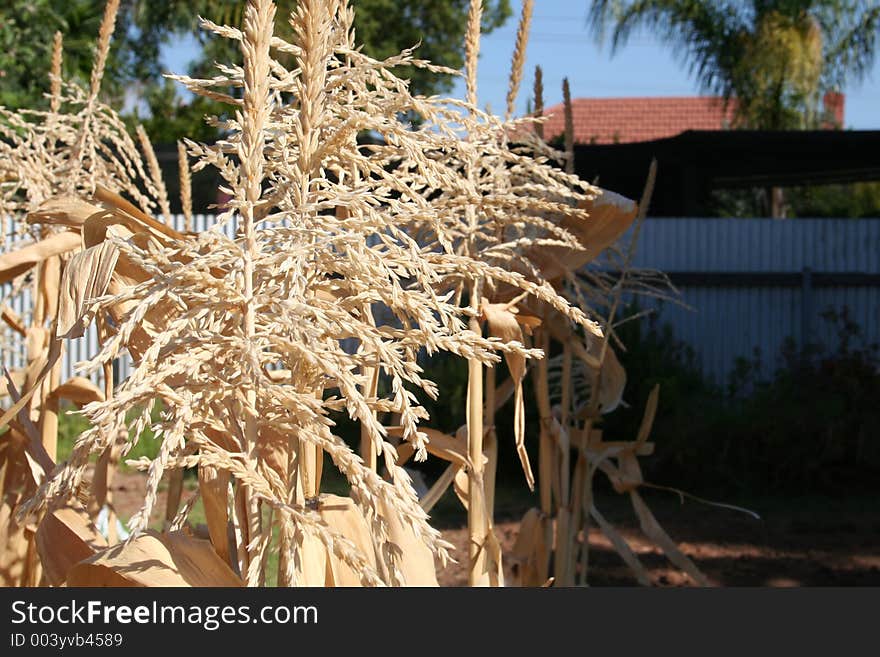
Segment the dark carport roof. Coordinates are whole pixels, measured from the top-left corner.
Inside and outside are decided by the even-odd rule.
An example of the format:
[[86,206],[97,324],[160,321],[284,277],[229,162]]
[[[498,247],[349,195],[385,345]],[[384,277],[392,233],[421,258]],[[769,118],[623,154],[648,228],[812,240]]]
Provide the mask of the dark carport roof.
[[718,131],[686,131],[675,137],[647,142],[595,145],[576,145],[576,172],[590,182],[598,177],[601,186],[633,198],[639,198],[651,157],[658,160],[658,179],[650,214],[657,216],[693,216],[699,213],[708,194],[713,189],[730,188],[810,185],[880,180],[880,131],[827,130],[813,131],[767,131],[722,130]]

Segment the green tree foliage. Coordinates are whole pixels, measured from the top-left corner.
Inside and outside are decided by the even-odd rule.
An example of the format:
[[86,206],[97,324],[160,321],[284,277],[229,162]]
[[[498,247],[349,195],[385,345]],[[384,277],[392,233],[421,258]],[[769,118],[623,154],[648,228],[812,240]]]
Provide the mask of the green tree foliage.
[[[418,45],[417,57],[458,69],[464,65],[464,36],[469,0],[359,0],[356,4],[355,29],[366,53],[380,59]],[[192,16],[196,14],[219,24],[240,25],[244,4],[236,0],[199,0],[194,6],[169,0],[130,0],[132,4],[131,22],[150,44],[166,40],[172,35],[193,34],[202,46],[201,57],[193,63],[191,73],[200,76],[210,76],[214,61],[239,61],[240,57],[236,44],[227,39],[218,39],[201,29]],[[211,101],[201,98],[185,103],[175,96],[177,87],[154,85],[144,96],[151,118],[145,120],[147,130],[156,143],[167,143],[184,134],[198,134],[200,139],[210,141],[214,129],[204,124],[204,117],[228,110]],[[409,70],[411,87],[415,93],[433,94],[449,90],[453,80],[414,66]],[[486,34],[502,25],[511,15],[510,0],[490,0],[484,3],[483,29]],[[296,8],[296,0],[277,0],[279,16],[288,14]],[[292,37],[289,23],[279,22],[279,36],[288,40]],[[175,110],[169,116],[168,107]]]
[[[12,108],[44,108],[49,104],[44,95],[48,89],[48,75],[55,31],[60,31],[64,36],[64,57],[63,68],[65,77],[87,82],[92,68],[93,53],[103,12],[103,3],[92,0],[5,0],[0,6],[0,104]],[[116,100],[121,100],[126,83],[135,75],[133,59],[123,54],[130,51],[125,34],[122,39],[117,39],[108,62],[108,74],[105,78],[104,92]]]
[[[844,184],[831,184],[808,186],[797,186],[785,188],[785,216],[793,218],[873,218],[880,217],[880,182],[860,182]],[[718,189],[711,192],[705,210],[708,216],[749,218],[760,216],[766,211],[765,189]]]
[[[244,4],[239,0],[200,0],[184,3],[177,0],[122,0],[104,89],[118,104],[126,100],[134,107],[133,121],[143,122],[154,143],[172,143],[184,135],[207,142],[216,135],[215,128],[206,125],[203,117],[226,110],[209,101],[180,94],[179,85],[162,80],[161,48],[177,37],[192,34],[201,44],[201,54],[188,71],[174,71],[204,77],[216,61],[237,62],[241,57],[233,41],[215,38],[200,28],[194,16],[198,15],[220,24],[240,25]],[[87,80],[104,4],[103,0],[5,0],[0,8],[0,103],[14,108],[45,106],[45,92],[54,31],[59,30],[65,34],[65,74]],[[417,56],[455,69],[463,66],[463,43],[469,0],[358,0],[355,27],[366,53],[379,59],[418,45]],[[449,90],[451,79],[414,67],[410,71],[411,88],[417,93],[432,94]],[[511,15],[510,0],[486,0],[483,16],[484,34],[502,25]],[[278,0],[278,15],[289,14],[296,6],[296,0]],[[289,30],[289,23],[279,21],[279,25]],[[282,30],[279,37],[291,37]]]
[[[384,58],[418,45],[417,57],[457,69],[464,65],[463,41],[469,4],[468,0],[359,0],[356,4],[355,30],[369,56]],[[175,35],[192,34],[202,46],[201,56],[192,64],[190,73],[199,76],[209,75],[214,61],[238,62],[241,58],[236,44],[228,39],[218,39],[201,29],[193,18],[196,14],[219,24],[239,25],[244,4],[238,0],[199,0],[194,3],[181,3],[174,0],[129,0],[131,25],[143,36],[148,47],[142,51],[141,64],[144,69],[155,68],[158,58],[158,45]],[[197,134],[201,140],[210,140],[212,128],[204,126],[203,116],[227,110],[204,98],[183,102],[176,94],[176,86],[155,84],[144,94],[151,118],[144,122],[155,143],[168,143],[183,134]],[[412,67],[401,75],[410,79],[411,87],[416,93],[432,94],[448,90],[453,82],[446,76],[439,76],[426,69]],[[490,0],[484,3],[483,28],[486,34],[502,25],[511,15],[510,0]],[[296,0],[278,0],[278,15],[287,15],[296,8]],[[290,39],[290,24],[279,21],[279,37]]]
[[[387,57],[419,44],[417,57],[454,68],[463,66],[463,39],[470,0],[358,0],[354,5],[356,11],[355,26],[359,41],[364,42],[366,54],[378,58]],[[193,3],[182,3],[175,0],[128,0],[131,6],[131,21],[150,45],[161,42],[173,34],[191,33],[205,46],[204,55],[196,64],[196,69],[208,67],[215,61],[239,60],[239,56],[234,43],[227,40],[214,39],[200,29],[193,16],[197,14],[219,24],[239,25],[244,4],[238,0],[198,0]],[[483,29],[485,35],[503,24],[511,15],[510,0],[489,0],[484,2]],[[411,73],[412,87],[417,93],[432,93],[449,89],[450,82],[422,69],[413,69]],[[277,0],[278,15],[288,15],[296,6],[296,0]],[[279,22],[279,37],[289,38],[290,24]],[[152,58],[155,54],[147,51],[146,56]]]
[[789,337],[777,354],[755,350],[752,358],[738,359],[728,381],[720,385],[703,379],[694,351],[674,335],[669,325],[655,315],[623,325],[618,333],[628,348],[620,357],[629,377],[624,397],[631,406],[603,416],[605,435],[624,436],[634,434],[642,418],[642,403],[655,383],[661,385],[660,402],[651,437],[657,446],[656,454],[644,460],[645,477],[650,483],[674,486],[698,495],[737,501],[727,495],[809,494],[844,495],[873,491],[880,469],[880,410],[875,402],[880,391],[880,349],[851,318],[846,306],[826,309],[821,316],[833,335],[827,344],[798,345]]
[[784,129],[816,127],[826,120],[819,108],[825,91],[841,89],[847,82],[862,79],[872,66],[877,35],[880,30],[880,5],[874,0],[593,0],[590,12],[591,25],[600,39],[610,28],[613,49],[624,45],[635,29],[644,28],[668,43],[706,92],[719,94],[728,100],[735,98],[736,116],[741,127],[764,129]]
[[[61,32],[64,40],[63,70],[65,78],[88,83],[94,57],[94,53],[105,4],[104,0],[4,0],[0,5],[0,104],[12,108],[43,108],[49,105],[44,95],[48,87],[48,74],[55,31]],[[137,29],[138,3],[146,4],[145,0],[121,0],[117,22],[102,88],[104,99],[119,107],[127,100],[134,100],[146,94],[150,88],[161,84],[160,47],[169,40],[171,34]],[[176,2],[171,4],[185,6]]]
[[820,186],[791,188],[786,190],[786,201],[791,209],[791,217],[832,217],[859,218],[880,217],[880,182],[861,182],[859,183],[824,185]]

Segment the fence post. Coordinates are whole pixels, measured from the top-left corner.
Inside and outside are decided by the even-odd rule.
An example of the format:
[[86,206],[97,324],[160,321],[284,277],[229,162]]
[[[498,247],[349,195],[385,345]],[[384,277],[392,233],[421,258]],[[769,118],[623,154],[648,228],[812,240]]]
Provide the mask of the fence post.
[[813,292],[812,271],[810,267],[803,267],[801,274],[801,291],[802,295],[801,302],[802,309],[801,326],[801,345],[804,349],[811,344],[813,337]]

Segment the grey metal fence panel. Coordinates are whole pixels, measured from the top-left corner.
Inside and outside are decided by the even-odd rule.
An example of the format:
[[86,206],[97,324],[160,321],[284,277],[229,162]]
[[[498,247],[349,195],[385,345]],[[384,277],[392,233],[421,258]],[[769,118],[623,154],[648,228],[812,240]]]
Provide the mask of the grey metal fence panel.
[[[737,358],[751,358],[758,347],[764,374],[770,374],[779,363],[779,355],[787,337],[802,345],[809,340],[833,349],[838,337],[831,324],[820,317],[826,310],[848,310],[850,319],[858,324],[867,343],[880,341],[880,260],[880,219],[803,219],[779,221],[765,219],[649,218],[643,226],[634,263],[638,266],[662,270],[689,283],[679,286],[684,302],[695,308],[693,312],[666,303],[658,312],[659,322],[671,324],[674,335],[694,349],[704,374],[717,383],[727,383]],[[843,274],[835,285],[827,274]],[[811,283],[805,287],[802,280],[806,269]],[[719,284],[716,274],[731,274]]]
[[[99,345],[97,330],[93,323],[81,338],[71,340],[66,343],[62,366],[62,381],[83,373],[77,368],[77,364],[92,358],[98,353]],[[19,369],[27,364],[25,341],[3,323],[0,327],[0,354],[4,366],[11,370]],[[27,286],[19,293],[12,296],[13,286],[8,283],[0,286],[0,300],[21,316],[27,325],[32,307],[30,290]],[[24,238],[16,234],[16,226],[12,219],[5,217],[0,222],[3,231],[2,252],[7,252],[16,248]],[[193,228],[198,231],[208,230],[216,224],[214,215],[193,215]],[[131,359],[125,355],[117,361],[116,371],[120,381],[128,376],[131,369]],[[181,215],[174,215],[171,223],[177,230],[184,230],[185,218]],[[223,225],[220,229],[229,236],[233,236],[237,226],[234,220]],[[89,375],[94,383],[99,384],[101,375],[98,371]]]
[[[701,284],[698,274],[800,274],[808,267],[817,282],[821,274],[853,274],[880,275],[880,219],[804,219],[781,221],[762,219],[649,218],[643,226],[634,264],[675,274],[690,273],[689,284],[680,286],[684,302],[695,308],[694,312],[666,303],[659,311],[659,321],[671,324],[674,335],[694,349],[705,375],[720,383],[726,382],[738,357],[750,357],[758,346],[767,373],[772,369],[785,339],[790,337],[801,344],[811,336],[816,340],[832,346],[836,337],[819,315],[827,309],[848,308],[852,320],[858,323],[869,341],[880,341],[880,286],[874,283],[814,285],[806,299],[802,286],[762,284],[747,283]],[[95,356],[98,346],[96,330],[92,326],[85,336],[68,344],[63,371],[64,378],[74,375],[76,363]],[[24,342],[3,326],[2,359],[11,370],[25,365]],[[8,300],[13,309],[26,318],[31,310],[29,291]],[[13,248],[18,239],[10,219],[3,219],[4,251]],[[201,231],[215,226],[215,216],[199,214],[193,217],[194,229]],[[130,373],[130,360],[122,358],[117,369],[123,379]],[[219,228],[232,237],[237,226],[232,221]],[[173,226],[183,229],[184,217],[173,216]],[[0,291],[0,298],[6,298],[11,287],[7,283]]]
[[776,221],[763,219],[670,218],[649,218],[643,225],[635,261],[637,265],[649,266],[668,271],[718,272],[723,271],[798,271],[808,266],[815,271],[880,273],[880,219],[804,219]]

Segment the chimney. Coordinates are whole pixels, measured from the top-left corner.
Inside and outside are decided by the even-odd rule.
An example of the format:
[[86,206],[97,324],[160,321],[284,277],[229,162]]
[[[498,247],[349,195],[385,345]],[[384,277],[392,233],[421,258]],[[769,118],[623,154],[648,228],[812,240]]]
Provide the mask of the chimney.
[[823,123],[823,128],[828,129],[840,129],[844,127],[844,117],[845,95],[841,92],[829,91],[824,94],[823,101],[825,119]]

